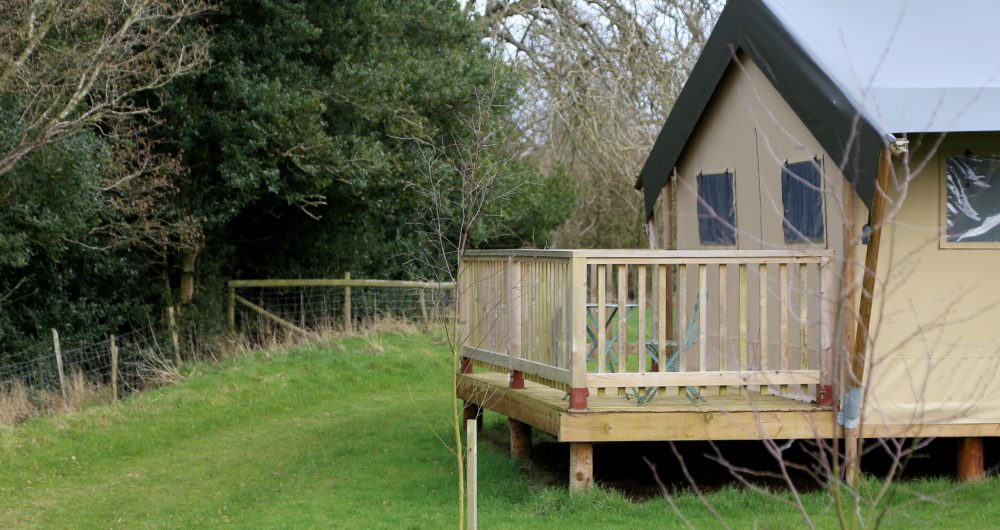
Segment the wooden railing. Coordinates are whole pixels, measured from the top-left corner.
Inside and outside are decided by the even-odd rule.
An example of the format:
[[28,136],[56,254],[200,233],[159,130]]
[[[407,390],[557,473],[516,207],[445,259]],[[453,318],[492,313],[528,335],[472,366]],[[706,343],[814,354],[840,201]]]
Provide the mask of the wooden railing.
[[463,356],[484,366],[511,372],[511,385],[517,388],[525,378],[570,391],[575,409],[585,405],[588,391],[630,393],[641,401],[657,394],[715,395],[748,390],[762,391],[799,399],[813,399],[818,384],[827,384],[830,337],[830,303],[833,286],[829,251],[646,251],[617,250],[520,250],[512,251],[467,251],[460,268],[460,313],[463,326]]

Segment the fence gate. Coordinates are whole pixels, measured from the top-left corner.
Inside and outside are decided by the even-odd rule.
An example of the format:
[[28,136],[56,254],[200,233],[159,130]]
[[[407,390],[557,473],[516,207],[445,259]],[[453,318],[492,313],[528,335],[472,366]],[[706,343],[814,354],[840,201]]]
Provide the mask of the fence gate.
[[[365,279],[352,279],[348,273],[341,279],[276,279],[232,280],[228,282],[228,298],[227,317],[230,330],[235,332],[239,323],[249,332],[278,327],[290,333],[307,335],[322,329],[352,329],[355,323],[389,317],[394,317],[420,322],[427,322],[439,318],[452,307],[454,283]],[[256,326],[253,330],[247,329],[248,325]]]

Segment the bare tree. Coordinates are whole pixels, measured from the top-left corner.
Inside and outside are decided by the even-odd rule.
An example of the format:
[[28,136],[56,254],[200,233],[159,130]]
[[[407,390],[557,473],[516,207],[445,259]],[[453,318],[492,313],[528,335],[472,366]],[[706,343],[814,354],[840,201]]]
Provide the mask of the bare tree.
[[632,190],[638,172],[701,49],[722,5],[714,0],[663,0],[655,2],[628,0],[575,1],[571,0],[523,0],[508,2],[487,2],[483,19],[494,38],[508,46],[512,62],[527,72],[530,82],[526,83],[525,105],[519,117],[539,157],[547,166],[563,166],[578,184],[578,207],[574,215],[556,235],[560,247],[620,248],[637,244],[644,220],[639,194]]
[[0,146],[0,176],[8,173],[30,153],[76,133],[86,127],[116,128],[124,120],[151,115],[155,101],[149,92],[199,67],[207,60],[206,41],[200,30],[184,24],[190,18],[206,11],[209,7],[207,0],[84,0],[12,0],[0,5],[0,87],[0,94],[19,109],[17,123],[10,125],[17,131],[11,142]]
[[496,63],[490,85],[476,95],[476,107],[470,112],[459,116],[462,128],[449,143],[429,146],[423,140],[424,170],[406,185],[425,199],[426,208],[423,220],[427,243],[422,252],[413,257],[425,270],[429,270],[435,279],[454,282],[454,311],[447,325],[447,338],[452,361],[452,387],[453,451],[458,471],[459,528],[465,528],[465,467],[462,437],[462,421],[464,414],[457,395],[458,385],[465,371],[462,365],[462,348],[466,340],[458,308],[465,296],[463,271],[455,266],[469,247],[473,234],[484,221],[487,205],[495,201],[503,201],[512,191],[502,183],[508,174],[505,168],[517,152],[504,133],[506,109],[497,109],[498,72]]

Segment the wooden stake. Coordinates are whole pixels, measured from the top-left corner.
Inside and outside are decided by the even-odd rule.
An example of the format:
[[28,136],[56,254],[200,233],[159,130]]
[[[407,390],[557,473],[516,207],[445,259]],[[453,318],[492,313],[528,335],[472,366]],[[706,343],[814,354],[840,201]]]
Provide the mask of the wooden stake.
[[117,347],[115,335],[111,334],[109,338],[111,361],[111,373],[110,377],[111,379],[110,383],[112,388],[113,399],[117,401],[119,397],[118,392],[118,378],[119,374],[118,361],[119,352]]
[[[344,303],[343,307],[344,315],[344,328],[346,332],[351,332],[352,328],[352,323],[351,292],[351,288],[348,283],[344,288]],[[345,272],[344,277],[344,281],[349,281],[351,277],[350,272]]]
[[167,309],[168,319],[168,323],[170,330],[172,345],[173,349],[174,365],[179,366],[181,362],[181,357],[178,331],[175,316],[174,306],[168,306]]
[[59,336],[58,331],[54,328],[51,329],[53,340],[54,350],[62,398],[64,408],[68,401],[68,394],[66,380],[65,376]]
[[475,530],[477,526],[477,425],[475,419],[466,421],[466,432],[467,436],[466,443],[467,450],[466,467],[467,479],[466,477],[467,527],[470,530]]
[[983,439],[978,437],[968,437],[958,439],[957,470],[957,477],[960,482],[973,482],[985,479],[983,448]]
[[591,443],[579,442],[570,442],[570,470],[569,489],[571,494],[584,493],[590,491],[593,485],[593,446]]
[[510,417],[508,421],[509,425],[511,438],[511,457],[516,460],[530,458],[532,433],[530,425],[514,419]]

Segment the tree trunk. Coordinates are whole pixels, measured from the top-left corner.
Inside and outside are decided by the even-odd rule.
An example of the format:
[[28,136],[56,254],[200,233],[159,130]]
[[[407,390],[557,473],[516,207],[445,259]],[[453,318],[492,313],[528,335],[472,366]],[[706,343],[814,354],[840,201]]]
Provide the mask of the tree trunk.
[[186,305],[193,301],[195,281],[195,266],[198,255],[198,250],[191,250],[184,253],[182,257],[181,272],[179,292],[179,304]]

